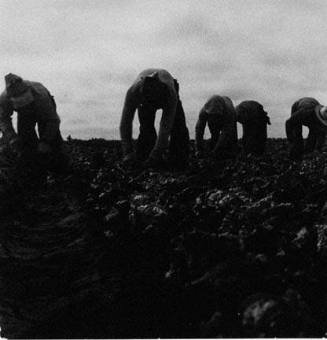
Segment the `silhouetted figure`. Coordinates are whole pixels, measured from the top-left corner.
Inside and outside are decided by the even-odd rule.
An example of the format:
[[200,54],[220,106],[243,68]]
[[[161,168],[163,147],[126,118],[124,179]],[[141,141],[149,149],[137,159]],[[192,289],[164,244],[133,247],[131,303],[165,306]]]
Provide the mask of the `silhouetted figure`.
[[[3,135],[3,139],[11,145],[19,145],[22,152],[27,158],[36,156],[35,160],[50,170],[60,171],[66,166],[68,161],[67,157],[63,152],[63,142],[59,127],[60,125],[60,119],[56,110],[56,104],[53,97],[45,87],[41,83],[25,80],[18,76],[13,74],[9,74],[5,76],[5,90],[0,96],[0,129]],[[11,116],[15,110],[17,113],[17,134],[14,129]],[[38,136],[35,129],[36,124],[38,129]]]
[[196,139],[196,150],[199,157],[203,156],[205,151],[204,140],[204,133],[207,123],[211,136],[209,147],[212,155],[217,158],[222,159],[233,157],[237,151],[237,138],[236,115],[235,109],[230,98],[223,96],[215,95],[210,97],[201,110],[199,116],[195,129]]
[[[287,138],[290,143],[290,158],[297,160],[301,159],[304,153],[309,153],[315,150],[320,151],[324,143],[327,130],[327,108],[321,105],[316,99],[308,97],[300,99],[293,104],[291,111],[291,117],[286,122],[286,132]],[[305,144],[304,142],[302,132],[302,126],[308,127],[309,131],[308,137]]]
[[[179,166],[184,166],[187,164],[189,152],[189,134],[186,124],[184,111],[179,96],[179,87],[176,79],[174,79],[170,73],[163,69],[147,69],[140,73],[135,81],[128,90],[126,96],[120,124],[120,131],[125,162],[136,160],[144,161],[147,166],[159,165],[163,163],[166,150],[169,149],[169,156],[174,165]],[[134,115],[137,108],[140,125],[140,131],[136,146],[136,153],[133,149],[132,138],[132,128]],[[162,114],[158,136],[154,125],[156,112],[158,109],[162,109]]]
[[249,154],[250,153],[260,155],[264,153],[267,139],[267,125],[271,125],[270,120],[266,111],[264,111],[263,107],[260,103],[250,100],[252,101],[244,101],[239,104],[236,108],[237,121],[242,124],[243,130],[242,142],[245,153]]

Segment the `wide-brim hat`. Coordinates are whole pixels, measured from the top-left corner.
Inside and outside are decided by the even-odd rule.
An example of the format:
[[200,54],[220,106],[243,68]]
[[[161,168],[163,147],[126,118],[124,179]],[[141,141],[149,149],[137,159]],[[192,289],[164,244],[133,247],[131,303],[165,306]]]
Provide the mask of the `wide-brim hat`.
[[326,106],[318,105],[315,108],[315,112],[317,117],[322,124],[326,126],[327,126],[327,108]]

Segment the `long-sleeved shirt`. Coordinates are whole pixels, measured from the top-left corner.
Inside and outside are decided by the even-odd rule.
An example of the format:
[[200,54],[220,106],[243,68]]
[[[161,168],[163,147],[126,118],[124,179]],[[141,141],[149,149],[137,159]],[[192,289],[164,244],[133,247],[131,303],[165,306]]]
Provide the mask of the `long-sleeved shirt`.
[[[30,119],[35,121],[37,124],[42,126],[42,129],[39,129],[39,135],[40,139],[46,142],[51,142],[57,137],[58,129],[59,131],[60,119],[56,110],[56,105],[54,99],[46,88],[41,83],[24,80],[24,84],[29,87],[28,92],[21,97],[27,96],[29,100],[29,102],[32,106],[32,110],[27,110],[27,112],[21,102],[20,97],[10,97],[5,89],[0,96],[0,129],[5,139],[9,139],[17,135],[12,124],[12,115],[14,111],[17,111],[18,115],[22,114],[31,115]],[[33,118],[30,112],[33,111]]]
[[146,77],[156,77],[161,83],[166,85],[167,93],[167,97],[163,104],[153,108],[163,110],[157,140],[152,152],[160,152],[168,146],[169,138],[174,121],[178,99],[178,94],[175,88],[174,78],[172,76],[169,72],[163,69],[150,68],[143,71],[139,74],[134,82],[127,92],[124,103],[120,125],[120,132],[124,154],[128,154],[133,150],[132,141],[132,129],[133,121],[136,109],[143,105],[145,100],[142,91],[143,84]]
[[213,150],[216,154],[225,149],[236,149],[237,139],[236,114],[234,106],[230,98],[224,96],[214,95],[208,100],[200,111],[195,130],[196,134],[196,146],[198,151],[203,151],[203,138],[206,125],[208,124],[211,134],[216,136],[217,141]]

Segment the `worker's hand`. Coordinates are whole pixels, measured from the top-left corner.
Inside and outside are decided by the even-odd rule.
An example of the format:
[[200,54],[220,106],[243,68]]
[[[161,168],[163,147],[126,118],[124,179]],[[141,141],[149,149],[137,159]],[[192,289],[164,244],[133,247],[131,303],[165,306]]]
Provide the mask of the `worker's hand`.
[[18,150],[20,147],[20,142],[18,137],[16,136],[12,138],[9,141],[9,147],[13,150]]
[[217,154],[216,150],[211,150],[208,155],[209,157],[209,158],[213,159],[217,159],[218,157],[218,152]]
[[144,163],[143,162],[144,167],[149,168],[159,168],[161,167],[163,163],[162,160],[157,159],[149,157]]
[[165,163],[163,158],[162,155],[158,154],[151,154],[145,162],[143,163],[144,167],[149,168],[161,168],[164,164]]
[[205,153],[202,151],[199,150],[195,152],[195,154],[196,158],[201,159],[205,157]]
[[51,148],[49,144],[45,142],[40,142],[38,145],[38,149],[37,149],[39,153],[43,154],[47,154],[51,152]]
[[123,157],[123,161],[124,165],[128,165],[127,166],[135,164],[137,160],[135,152],[130,152],[132,153],[129,153]]

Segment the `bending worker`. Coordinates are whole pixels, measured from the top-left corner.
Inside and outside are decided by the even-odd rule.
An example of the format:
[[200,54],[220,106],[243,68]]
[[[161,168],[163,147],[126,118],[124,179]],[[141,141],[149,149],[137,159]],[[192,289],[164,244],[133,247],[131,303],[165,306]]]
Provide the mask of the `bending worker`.
[[271,125],[270,120],[266,111],[264,111],[263,106],[259,103],[255,101],[250,100],[241,102],[236,108],[237,121],[242,124],[243,129],[243,133],[242,142],[245,153],[249,154],[250,153],[254,154],[259,155],[264,153],[267,139],[267,125]]
[[[308,97],[300,99],[293,104],[291,111],[291,117],[286,122],[286,132],[287,138],[290,144],[290,157],[293,159],[301,159],[304,153],[309,153],[315,150],[320,151],[324,143],[327,130],[327,107],[322,106],[316,99]],[[305,144],[304,143],[302,132],[302,126],[308,127],[309,131],[308,137]]]
[[[12,74],[5,75],[5,90],[0,96],[0,129],[2,133],[4,141],[10,144],[14,144],[18,142],[24,155],[31,155],[35,151],[47,160],[55,160],[57,166],[59,161],[63,161],[62,144],[62,139],[59,128],[60,120],[56,110],[56,105],[54,99],[49,92],[41,83],[24,80],[19,76]],[[11,116],[15,110],[17,113],[17,134],[14,129]],[[35,128],[37,124],[39,137],[38,138]],[[47,166],[51,166],[50,162],[45,162]]]
[[[189,133],[185,121],[185,114],[179,96],[179,87],[177,82],[170,73],[163,69],[147,69],[140,73],[132,85],[128,90],[126,96],[121,119],[120,128],[124,161],[128,162],[132,162],[136,160],[145,161],[145,165],[150,166],[156,166],[160,165],[164,162],[166,150],[169,148],[169,155],[172,162],[175,166],[184,166],[187,164],[189,152]],[[140,125],[140,131],[136,146],[136,153],[133,149],[132,136],[132,131],[133,121],[136,109],[138,110],[138,114]],[[156,112],[158,109],[162,109],[162,114],[158,136],[154,125]]]
[[204,155],[205,149],[203,137],[207,123],[211,136],[209,147],[211,152],[214,157],[222,159],[233,157],[237,151],[237,137],[236,114],[233,104],[230,98],[223,96],[215,95],[210,97],[201,110],[198,119],[195,130],[196,138],[196,151],[198,156],[201,157]]

